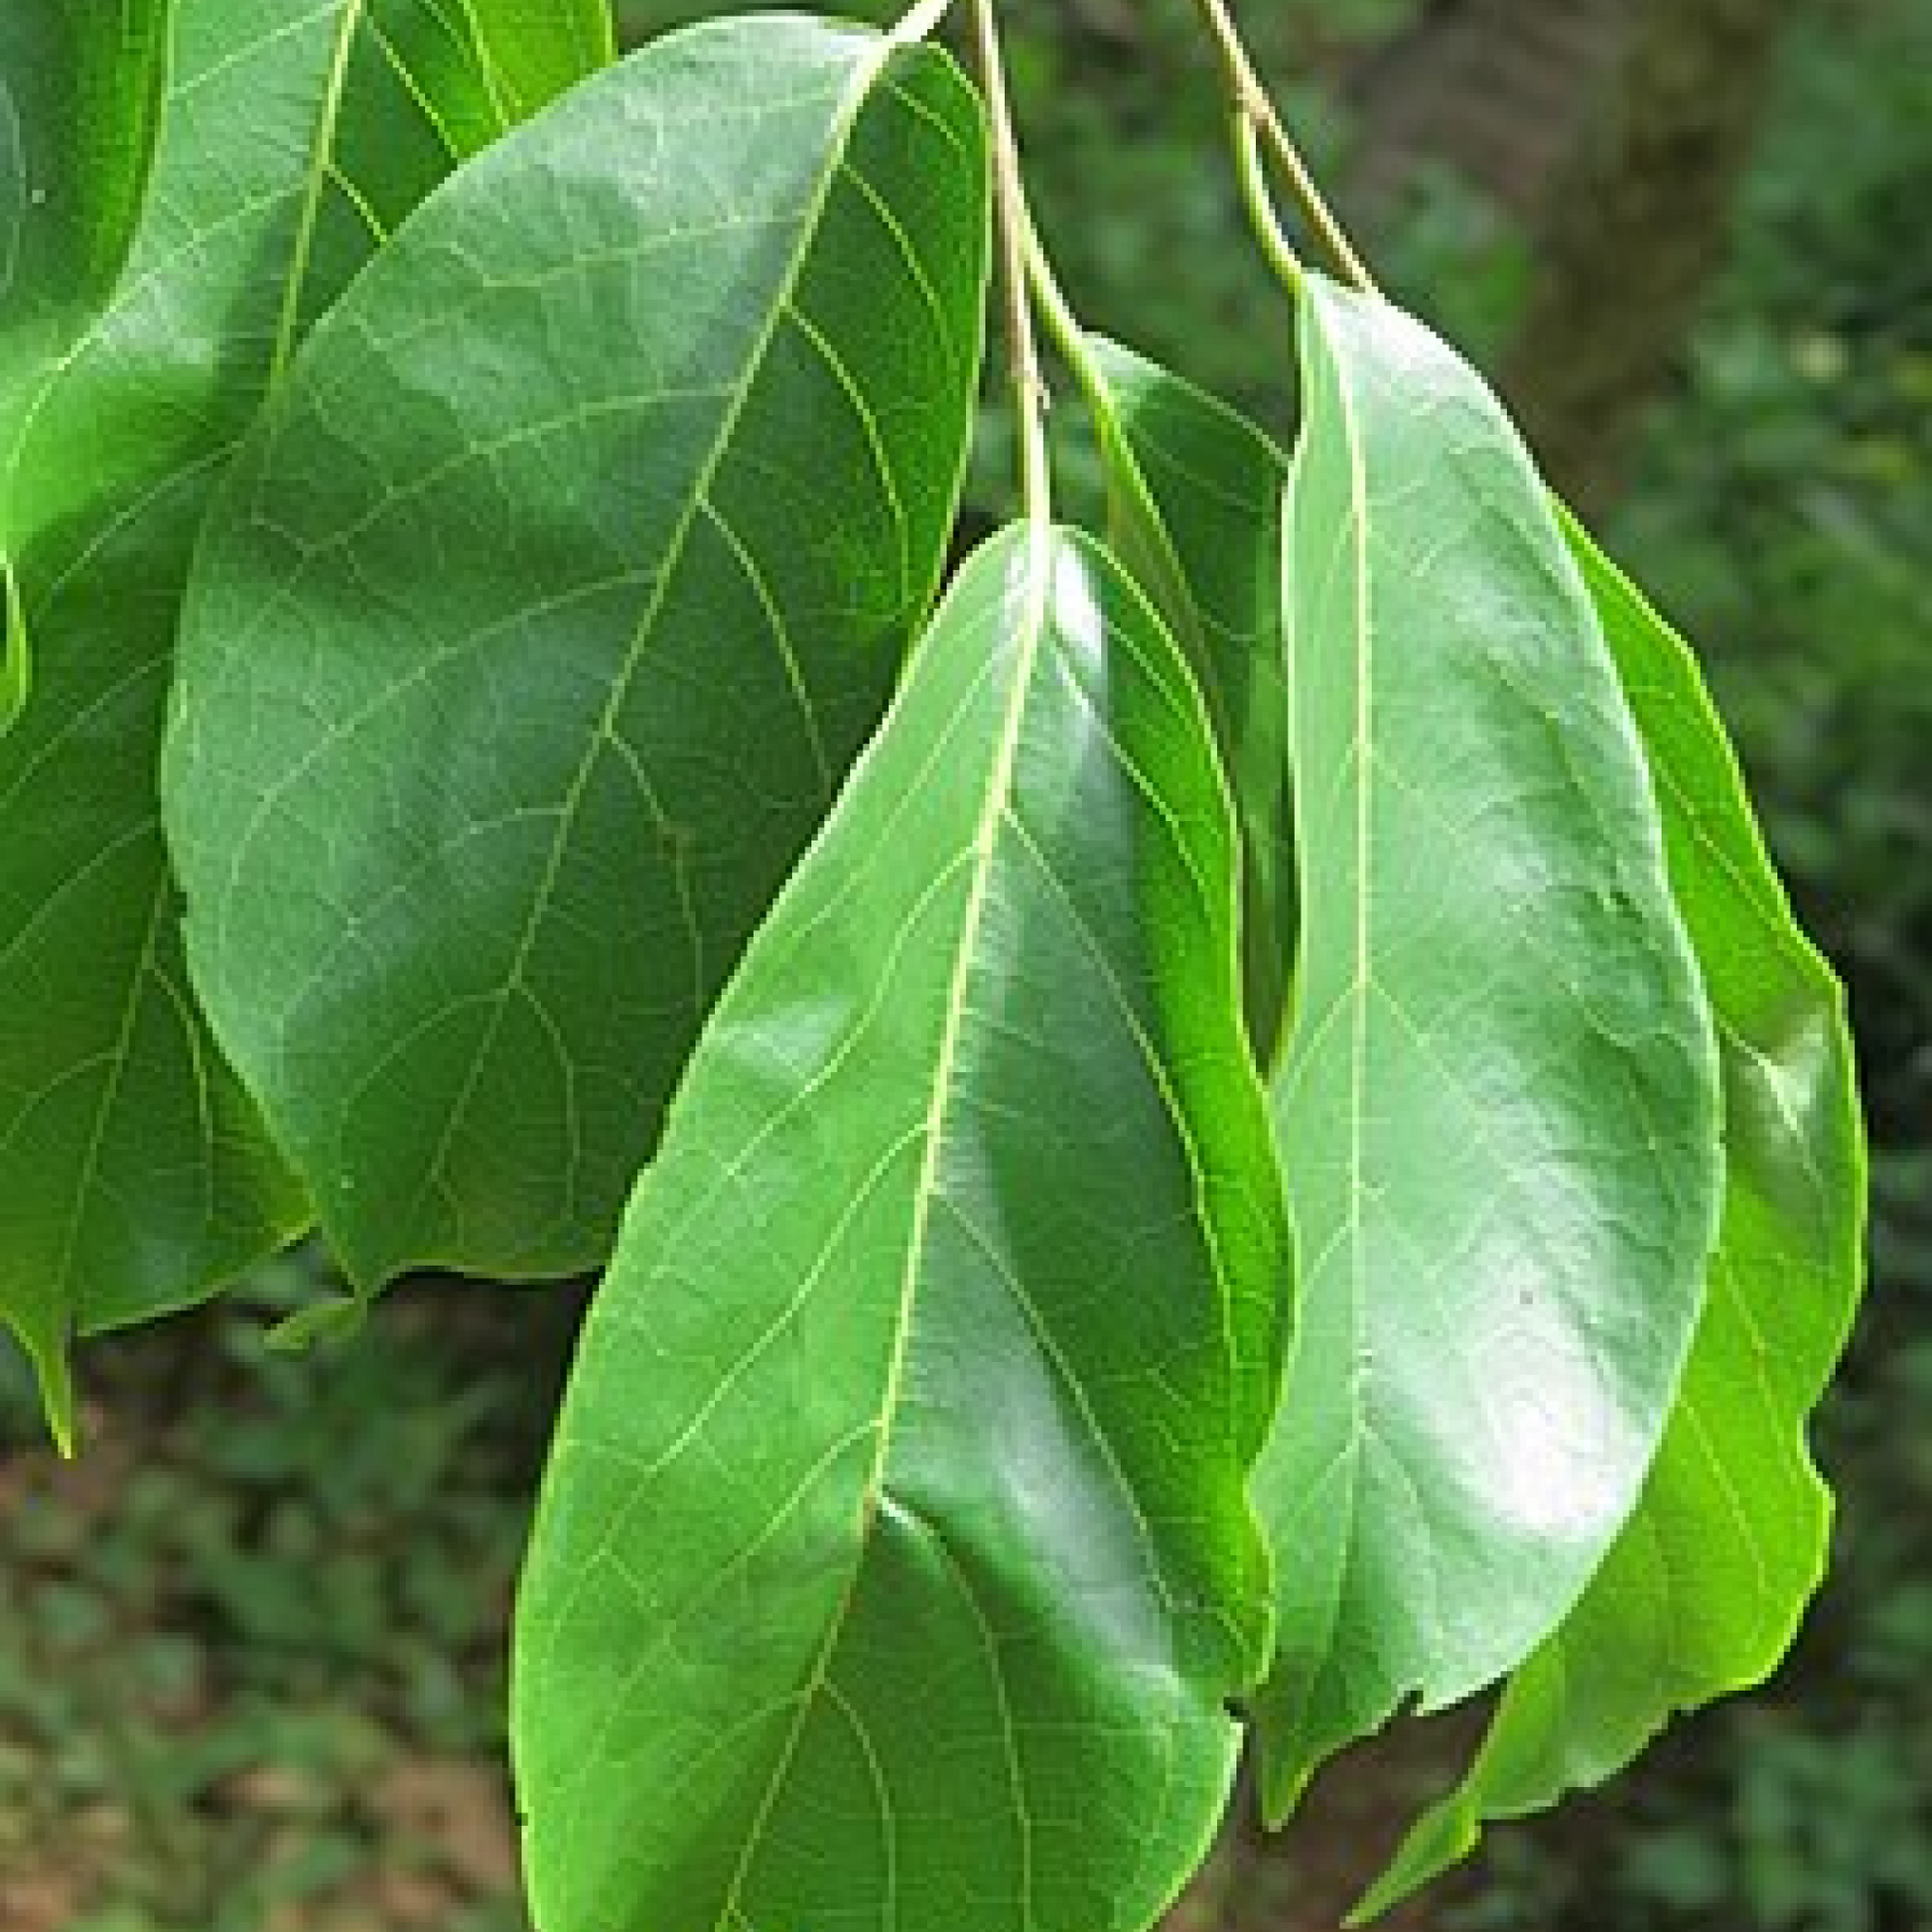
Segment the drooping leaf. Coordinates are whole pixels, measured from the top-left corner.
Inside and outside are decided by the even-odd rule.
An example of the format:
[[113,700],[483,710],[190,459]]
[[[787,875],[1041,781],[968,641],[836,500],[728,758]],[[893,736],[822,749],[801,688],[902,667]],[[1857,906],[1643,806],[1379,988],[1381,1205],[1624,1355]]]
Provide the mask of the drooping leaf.
[[1127,579],[1090,541],[1041,528],[1003,532],[969,561],[922,643],[887,722],[746,956],[700,1042],[588,1321],[552,1453],[519,1604],[512,1722],[536,1916],[545,1932],[850,1925],[912,1932],[1145,1927],[1204,1851],[1231,1777],[1239,1730],[1222,1707],[1267,1660],[1267,1570],[1242,1483],[1270,1411],[1284,1222],[1265,1109],[1240,1029],[1234,953],[1234,831],[1199,701],[1173,643]]
[[1718,1070],[1710,1018],[1668,886],[1656,807],[1610,655],[1532,467],[1495,400],[1453,352],[1394,307],[1311,278],[1303,312],[1303,422],[1287,501],[1289,692],[1303,929],[1297,1021],[1276,1085],[1275,1114],[1304,1270],[1301,1338],[1258,1484],[1278,1561],[1279,1656],[1260,1708],[1267,1808],[1282,1814],[1319,1760],[1414,1698],[1430,1709],[1465,1696],[1519,1664],[1576,1600],[1634,1505],[1672,1400],[1701,1302],[1719,1195]]
[[1716,1017],[1725,1095],[1725,1193],[1720,1245],[1711,1262],[1708,1297],[1680,1393],[1638,1509],[1573,1612],[1511,1679],[1472,1767],[1459,1788],[1423,1818],[1362,1909],[1379,1912],[1467,1853],[1487,1820],[1524,1816],[1620,1770],[1674,1715],[1762,1680],[1781,1658],[1824,1569],[1831,1499],[1808,1454],[1803,1429],[1844,1344],[1862,1281],[1863,1156],[1852,1050],[1839,983],[1794,923],[1753,820],[1734,759],[1688,648],[1571,517],[1560,511],[1641,731],[1663,816],[1670,875]]
[[[153,778],[180,593],[207,495],[310,308],[320,229],[336,201],[375,205],[389,190],[345,173],[337,137],[356,105],[347,85],[365,45],[425,9],[461,22],[476,61],[494,71],[554,73],[570,7],[540,17],[510,0],[475,0],[458,14],[424,0],[344,1],[292,10],[281,0],[179,0],[165,11],[165,88],[155,98],[151,154],[115,146],[109,123],[134,113],[148,69],[96,86],[89,72],[118,73],[101,49],[80,50],[83,20],[105,48],[124,28],[161,31],[162,10],[56,7],[51,0],[8,0],[1,82],[29,168],[21,260],[35,262],[35,301],[59,326],[0,336],[5,442],[0,444],[0,545],[15,578],[19,634],[32,633],[35,695],[0,752],[0,1312],[36,1357],[56,1431],[66,1434],[68,1333],[142,1318],[202,1297],[299,1227],[307,1207],[206,1031],[186,984]],[[42,63],[65,44],[74,47],[75,72],[49,73]],[[429,118],[443,99],[427,75],[416,108]]]
[[494,1275],[548,1275],[598,1263],[708,1006],[883,706],[943,561],[977,376],[987,247],[984,143],[977,98],[938,51],[796,18],[717,23],[654,43],[493,149],[429,202],[317,329],[214,507],[185,617],[182,672],[163,779],[195,972],[221,1038],[315,1189],[325,1229],[359,1286],[425,1260]]
[[1118,344],[1092,337],[1086,344],[1098,391],[1091,395],[1108,493],[1111,544],[1185,649],[1207,700],[1243,833],[1243,999],[1251,1037],[1265,1065],[1273,1060],[1285,1015],[1285,976],[1297,943],[1282,655],[1281,506],[1288,461],[1265,432],[1215,398]]

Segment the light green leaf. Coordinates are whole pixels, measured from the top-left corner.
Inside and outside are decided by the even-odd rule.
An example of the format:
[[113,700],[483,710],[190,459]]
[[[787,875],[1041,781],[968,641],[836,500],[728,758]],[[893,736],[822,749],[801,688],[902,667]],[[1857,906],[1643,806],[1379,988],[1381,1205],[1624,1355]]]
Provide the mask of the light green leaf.
[[1795,925],[1751,815],[1734,759],[1687,647],[1566,512],[1560,512],[1641,730],[1662,811],[1671,876],[1716,1017],[1725,1089],[1725,1190],[1721,1243],[1710,1264],[1709,1295],[1673,1415],[1638,1509],[1579,1604],[1510,1681],[1472,1768],[1458,1789],[1420,1821],[1362,1910],[1379,1912],[1467,1853],[1487,1819],[1525,1816],[1620,1770],[1673,1715],[1762,1680],[1781,1658],[1824,1568],[1831,1500],[1808,1455],[1803,1426],[1840,1356],[1863,1277],[1863,1158],[1852,1049],[1838,982]]
[[1243,833],[1243,999],[1251,1037],[1265,1064],[1273,1061],[1285,1016],[1287,969],[1294,956],[1297,929],[1282,656],[1281,507],[1288,460],[1260,429],[1212,396],[1117,344],[1088,339],[1090,392],[1107,483],[1111,544],[1185,649],[1207,701]]
[[427,204],[315,332],[212,511],[189,604],[164,782],[197,981],[221,1038],[315,1189],[325,1229],[359,1287],[432,1260],[487,1275],[551,1275],[599,1263],[706,1010],[883,707],[942,565],[978,373],[987,247],[985,151],[979,103],[944,54],[795,17],[720,23],[663,40],[588,84],[465,171]]
[[1454,353],[1397,309],[1311,277],[1303,313],[1303,422],[1287,510],[1290,711],[1304,930],[1297,1023],[1275,1089],[1276,1122],[1304,1269],[1302,1334],[1258,1485],[1278,1562],[1279,1657],[1260,1707],[1267,1808],[1281,1815],[1322,1758],[1412,1698],[1431,1709],[1463,1697],[1518,1665],[1573,1604],[1630,1512],[1660,1437],[1699,1311],[1719,1196],[1718,1067],[1710,1018],[1667,881],[1656,807],[1612,660],[1532,467],[1494,399]]
[[1242,1476],[1269,1415],[1284,1229],[1265,1107],[1240,1029],[1234,955],[1234,830],[1203,714],[1176,648],[1125,576],[1088,540],[1041,529],[1004,532],[969,561],[916,654],[908,683],[733,979],[697,1050],[591,1314],[558,1430],[518,1607],[512,1723],[537,1922],[548,1932],[864,1927],[876,1932],[1008,1932],[1147,1926],[1202,1855],[1228,1789],[1240,1731],[1223,1707],[1267,1661],[1268,1583]]
[[[0,1194],[8,1207],[0,1260],[0,1314],[36,1357],[56,1431],[66,1431],[68,1333],[143,1318],[205,1296],[301,1225],[307,1207],[208,1036],[186,986],[153,775],[181,589],[207,491],[300,330],[326,210],[375,194],[344,173],[336,135],[355,104],[344,86],[369,37],[411,15],[420,0],[288,7],[284,0],[175,0],[149,156],[102,149],[104,118],[130,109],[147,69],[138,61],[100,116],[69,117],[93,82],[55,83],[38,63],[87,10],[9,0],[4,89],[33,169],[26,205],[48,226],[21,243],[56,329],[0,338],[5,440],[0,446],[0,546],[15,576],[20,625],[32,632],[37,689],[0,751]],[[474,1],[461,12],[474,51],[489,46],[518,72],[527,39],[535,72],[557,67],[548,32],[523,25],[496,39],[493,20],[535,18],[513,0]],[[95,160],[111,161],[110,179],[74,207],[67,189],[95,181]],[[123,16],[96,23],[105,49]]]

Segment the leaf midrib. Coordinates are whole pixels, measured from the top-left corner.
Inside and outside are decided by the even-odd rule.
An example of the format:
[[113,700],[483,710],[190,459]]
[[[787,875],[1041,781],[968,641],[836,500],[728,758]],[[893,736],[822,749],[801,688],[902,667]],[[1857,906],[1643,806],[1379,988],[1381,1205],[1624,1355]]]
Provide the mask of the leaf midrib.
[[[1313,379],[1318,355],[1334,392],[1337,435],[1347,470],[1348,505],[1341,540],[1348,548],[1354,670],[1352,743],[1342,748],[1329,794],[1352,772],[1352,837],[1355,898],[1349,942],[1352,959],[1348,982],[1319,1017],[1303,1010],[1282,1069],[1296,1095],[1297,1125],[1307,1126],[1299,1098],[1309,1067],[1346,1003],[1350,1028],[1346,1217],[1306,1265],[1304,1294],[1311,1293],[1340,1243],[1348,1243],[1346,1296],[1352,1343],[1345,1366],[1345,1431],[1310,1486],[1310,1501],[1333,1475],[1342,1487],[1335,1504],[1343,1526],[1330,1588],[1324,1587],[1326,1621],[1321,1650],[1308,1653],[1309,1668],[1297,1670],[1292,1746],[1299,1760],[1311,1761],[1306,1728],[1320,1686],[1331,1670],[1333,1641],[1355,1567],[1366,1415],[1363,1325],[1365,1285],[1360,1213],[1366,1156],[1362,1102],[1366,1081],[1371,861],[1368,762],[1374,719],[1370,682],[1374,665],[1368,562],[1368,488],[1361,428],[1312,295],[1303,314],[1305,414],[1285,488],[1284,540],[1288,559],[1307,547],[1297,538],[1318,506],[1308,500],[1308,464],[1321,386]],[[1311,629],[1303,604],[1309,588],[1297,570],[1283,601],[1284,679],[1294,757],[1290,778],[1296,821],[1305,828],[1312,823],[1302,740],[1307,708],[1298,667],[1323,639]],[[1295,847],[1305,904],[1315,891],[1306,836]]]
[[[1029,519],[1024,536],[1029,586],[1007,703],[972,845],[973,858],[936,1051],[886,1381],[876,1422],[877,1446],[862,1496],[861,1509],[870,1512],[883,1486],[910,1339],[913,1311],[923,1267],[931,1206],[938,1193],[939,1161],[971,975],[976,964],[992,870],[1045,624],[1053,562],[1053,535],[1042,516]],[[813,1709],[826,1684],[831,1660],[849,1613],[869,1544],[869,1531],[860,1538],[858,1557],[799,1697],[797,1711],[755,1818],[718,1921],[721,1928],[740,1912],[738,1899]],[[1030,1924],[1030,1836],[1022,1829],[1023,1913]],[[1007,616],[1009,576],[1001,586],[1000,616]]]
[[1354,924],[1352,977],[1346,996],[1350,1004],[1350,1077],[1348,1242],[1351,1348],[1349,1361],[1348,1440],[1343,1452],[1347,1528],[1344,1560],[1338,1569],[1330,1639],[1354,1570],[1364,1445],[1368,1434],[1364,1324],[1367,1288],[1362,1223],[1366,1158],[1364,1134],[1369,994],[1371,987],[1371,855],[1370,770],[1375,720],[1372,693],[1375,657],[1368,562],[1370,489],[1361,428],[1340,363],[1330,354],[1339,432],[1348,468],[1349,509],[1347,532],[1351,570],[1351,611],[1356,649],[1353,744],[1343,755],[1353,762]]
[[341,120],[344,89],[353,44],[364,13],[366,0],[345,0],[318,112],[288,271],[284,279],[283,300],[266,384],[271,392],[284,373],[295,343],[323,195],[329,180],[335,132]]
[[[491,997],[488,1022],[450,1109],[411,1210],[413,1216],[439,1183],[444,1165],[494,1046],[513,996],[520,991],[535,1001],[525,981],[529,960],[551,904],[589,783],[606,743],[621,744],[620,724],[637,675],[648,658],[651,633],[678,578],[691,535],[705,511],[716,513],[710,496],[784,317],[794,312],[792,298],[809,259],[854,127],[880,73],[898,50],[895,42],[882,38],[856,67],[832,120],[824,167],[799,219],[798,238],[775,286],[767,315],[749,348],[742,381],[726,407],[683,508],[668,537],[652,590],[633,629],[621,663],[557,811],[557,825],[524,924],[499,990]],[[789,647],[778,632],[779,649],[790,663]]]

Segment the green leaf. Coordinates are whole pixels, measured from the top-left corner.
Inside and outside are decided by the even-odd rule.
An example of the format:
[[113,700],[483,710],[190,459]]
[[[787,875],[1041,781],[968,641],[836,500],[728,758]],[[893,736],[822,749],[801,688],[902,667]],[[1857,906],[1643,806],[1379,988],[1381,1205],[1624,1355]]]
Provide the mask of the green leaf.
[[1204,717],[1178,651],[1129,581],[1089,540],[1040,528],[1000,534],[962,570],[880,735],[753,944],[703,1036],[591,1313],[557,1434],[519,1602],[512,1722],[537,1921],[551,1932],[858,1925],[917,1932],[1145,1927],[1204,1853],[1234,1768],[1239,1728],[1223,1708],[1266,1664],[1269,1585],[1242,1478],[1270,1414],[1284,1229],[1265,1107],[1240,1029],[1234,953],[1234,830]]
[[127,0],[113,8],[71,5],[71,0],[10,0],[0,12],[0,449],[9,442],[10,400],[69,325],[77,327],[87,306],[110,286],[129,244],[153,144],[164,69],[167,0]]
[[1677,1402],[1638,1509],[1579,1604],[1510,1681],[1472,1767],[1459,1788],[1421,1819],[1362,1911],[1381,1911],[1467,1853],[1487,1819],[1525,1816],[1620,1770],[1673,1715],[1763,1680],[1782,1656],[1824,1569],[1831,1499],[1808,1455],[1803,1427],[1841,1352],[1863,1280],[1863,1156],[1852,1050],[1839,983],[1795,925],[1751,815],[1734,759],[1687,647],[1566,512],[1560,512],[1641,730],[1664,820],[1670,874],[1716,1017],[1725,1089],[1725,1188],[1721,1242],[1710,1266],[1709,1295]]
[[1297,1023],[1275,1088],[1275,1115],[1305,1274],[1301,1339],[1258,1484],[1278,1561],[1279,1657],[1260,1707],[1267,1809],[1281,1815],[1322,1758],[1414,1698],[1433,1709],[1469,1694],[1517,1665],[1573,1604],[1632,1509],[1663,1428],[1698,1313],[1719,1195],[1718,1067],[1710,1018],[1667,882],[1656,805],[1605,642],[1531,465],[1493,397],[1453,352],[1396,308],[1311,277],[1303,314],[1303,421],[1288,500],[1289,694],[1304,930]]
[[1123,346],[1095,337],[1087,340],[1089,390],[1106,477],[1111,544],[1180,641],[1204,693],[1234,797],[1243,840],[1243,981],[1249,1033],[1265,1065],[1274,1059],[1286,1012],[1286,968],[1294,955],[1297,927],[1282,657],[1281,507],[1288,461],[1265,433],[1220,401]]
[[347,40],[324,191],[315,205],[301,291],[288,311],[292,346],[332,303],[368,256],[451,171],[616,56],[606,0],[493,0],[482,9],[446,0],[361,0],[354,32]]
[[[292,12],[283,0],[176,0],[148,154],[115,147],[107,129],[116,113],[135,126],[144,64],[114,85],[47,74],[41,62],[73,29],[10,0],[1,84],[31,166],[26,205],[45,226],[20,244],[54,329],[1,337],[0,547],[16,580],[15,637],[32,632],[37,688],[0,752],[0,1198],[7,1202],[0,1311],[37,1360],[56,1432],[66,1433],[68,1333],[145,1318],[206,1295],[300,1227],[308,1209],[207,1034],[187,988],[153,780],[180,595],[207,492],[300,330],[328,209],[377,195],[345,172],[336,136],[357,108],[345,87],[367,41],[417,8],[346,0]],[[517,72],[555,69],[550,29],[495,30],[496,18],[535,18],[511,0],[464,8],[474,52]],[[100,65],[123,22],[99,13]],[[98,94],[109,105],[77,117],[68,109]],[[65,188],[93,183],[75,208]]]
[[196,978],[221,1038],[315,1190],[325,1228],[359,1287],[420,1261],[491,1275],[549,1276],[599,1263],[705,1012],[882,709],[942,565],[978,373],[987,247],[985,147],[978,101],[944,54],[795,17],[719,23],[654,43],[493,149],[431,200],[317,329],[221,493],[197,564],[164,781]]

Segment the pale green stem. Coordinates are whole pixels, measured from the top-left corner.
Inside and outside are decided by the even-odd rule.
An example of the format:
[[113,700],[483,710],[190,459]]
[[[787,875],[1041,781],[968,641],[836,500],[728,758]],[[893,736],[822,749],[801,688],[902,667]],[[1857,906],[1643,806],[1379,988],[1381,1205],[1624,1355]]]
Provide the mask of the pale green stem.
[[1035,304],[1045,327],[1045,333],[1071,370],[1083,394],[1096,408],[1107,408],[1105,381],[1089,347],[1087,336],[1059,285],[1028,207],[1022,200],[1023,242],[1028,280]]
[[[1285,178],[1307,223],[1345,280],[1366,293],[1376,290],[1372,276],[1324,200],[1275,108],[1247,51],[1226,0],[1195,0],[1196,9],[1219,57],[1226,94],[1238,128],[1246,128],[1248,139],[1264,147]],[[1255,209],[1243,140],[1237,147],[1237,159],[1243,170],[1243,190],[1252,219]],[[1273,262],[1275,250],[1264,227],[1257,230]],[[1267,225],[1279,236],[1279,224],[1270,213]]]
[[1044,419],[1046,393],[1040,369],[1029,299],[1026,237],[1029,225],[1014,125],[1007,91],[993,0],[973,0],[979,62],[991,125],[996,219],[1009,340],[1010,372],[1019,430],[1023,502],[1030,522],[1041,527],[1050,519],[1050,466]]
[[1249,223],[1270,266],[1292,297],[1300,299],[1305,277],[1304,266],[1278,219],[1271,193],[1256,127],[1251,117],[1237,111],[1232,118],[1232,134],[1240,193]]

